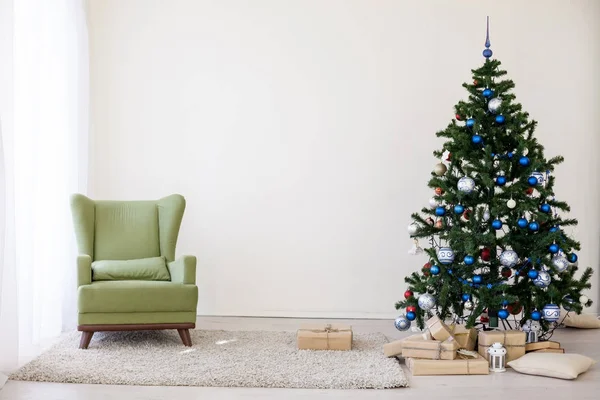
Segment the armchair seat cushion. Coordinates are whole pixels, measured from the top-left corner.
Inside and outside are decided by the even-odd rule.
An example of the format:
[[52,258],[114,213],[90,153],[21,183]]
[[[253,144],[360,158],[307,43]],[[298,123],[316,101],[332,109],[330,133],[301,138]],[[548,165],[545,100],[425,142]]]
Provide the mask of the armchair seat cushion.
[[164,257],[151,257],[151,258],[124,260],[104,260],[94,261],[91,266],[92,270],[92,281],[119,280],[151,280],[170,281],[170,275]]
[[198,289],[196,285],[159,281],[121,280],[119,281],[97,281],[87,285],[80,286],[78,290],[78,307],[79,313],[121,313],[144,312],[169,312],[196,311],[198,296]]

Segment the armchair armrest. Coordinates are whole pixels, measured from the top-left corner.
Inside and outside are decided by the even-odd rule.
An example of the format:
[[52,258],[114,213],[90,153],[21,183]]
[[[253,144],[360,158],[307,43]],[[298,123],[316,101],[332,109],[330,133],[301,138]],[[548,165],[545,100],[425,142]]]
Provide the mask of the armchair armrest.
[[92,264],[91,256],[83,254],[77,256],[77,281],[78,287],[84,285],[91,284],[92,280],[92,275],[91,262]]
[[195,284],[196,280],[196,266],[197,260],[195,256],[185,255],[174,261],[168,263],[168,267],[172,282],[176,283],[191,284]]

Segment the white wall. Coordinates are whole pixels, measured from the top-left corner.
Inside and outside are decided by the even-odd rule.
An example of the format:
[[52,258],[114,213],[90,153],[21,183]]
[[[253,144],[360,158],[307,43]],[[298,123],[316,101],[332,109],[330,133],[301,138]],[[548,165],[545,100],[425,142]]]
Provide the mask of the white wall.
[[[199,314],[352,317],[393,317],[394,303],[405,292],[404,276],[421,267],[426,258],[407,255],[411,243],[406,230],[410,214],[425,205],[432,192],[425,186],[435,162],[431,152],[441,146],[434,132],[444,128],[453,116],[453,104],[467,96],[461,85],[483,61],[485,15],[491,15],[491,47],[515,81],[517,98],[539,123],[538,135],[549,155],[563,154],[567,161],[557,169],[557,195],[572,204],[572,215],[581,221],[575,233],[582,243],[581,264],[597,267],[599,259],[600,190],[598,184],[600,137],[599,23],[600,1],[495,1],[245,0],[196,1],[192,0],[91,0],[90,9],[93,138],[91,142],[91,195],[97,198],[144,199],[180,192],[189,200],[177,252],[198,255]],[[599,270],[590,297],[599,300]]]

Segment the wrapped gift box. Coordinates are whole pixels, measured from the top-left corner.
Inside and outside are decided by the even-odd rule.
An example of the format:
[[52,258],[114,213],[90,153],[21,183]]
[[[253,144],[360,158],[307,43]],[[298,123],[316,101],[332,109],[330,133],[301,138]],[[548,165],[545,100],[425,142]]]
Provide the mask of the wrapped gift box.
[[392,357],[401,355],[403,346],[406,341],[415,340],[431,340],[430,333],[426,332],[421,334],[412,335],[402,339],[393,341],[389,343],[384,344],[383,348],[384,350],[384,355],[387,357]]
[[338,324],[308,324],[302,326],[297,332],[297,345],[300,350],[306,349],[319,350],[351,350],[352,346],[352,330],[351,326]]
[[533,351],[533,352],[540,353],[565,353],[565,349],[561,348],[544,348],[546,349],[542,349]]
[[434,340],[408,340],[403,343],[401,355],[405,358],[419,358],[437,360],[452,360],[456,358],[459,347],[458,343],[451,337],[444,341]]
[[526,347],[525,344],[526,337],[525,332],[514,330],[496,330],[492,331],[480,331],[478,337],[478,353],[487,360],[490,355],[486,352],[492,344],[498,342],[502,344],[507,349],[506,360],[508,362],[518,359],[525,354]]
[[458,358],[454,360],[432,360],[409,358],[405,360],[406,364],[413,376],[440,375],[489,375],[489,362],[475,352],[475,358],[468,357],[458,353]]
[[432,336],[434,340],[444,341],[451,337],[452,337],[452,331],[438,316],[434,316],[426,321],[426,325]]
[[461,349],[465,349],[471,351],[475,350],[478,332],[475,328],[467,328],[463,325],[458,325],[454,324],[449,326],[450,329],[454,338],[459,344]]
[[560,344],[559,342],[551,341],[543,341],[541,342],[527,343],[525,348],[526,352],[539,350],[544,349],[556,349],[560,348]]

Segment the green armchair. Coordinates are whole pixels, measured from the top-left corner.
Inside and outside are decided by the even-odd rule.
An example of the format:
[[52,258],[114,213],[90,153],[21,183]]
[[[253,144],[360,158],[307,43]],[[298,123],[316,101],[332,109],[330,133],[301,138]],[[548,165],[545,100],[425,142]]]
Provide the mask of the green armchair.
[[78,249],[80,254],[77,258],[78,304],[78,330],[82,332],[80,348],[84,349],[88,347],[94,332],[103,331],[177,329],[184,345],[192,346],[189,330],[195,328],[198,293],[196,284],[196,257],[184,255],[175,261],[176,244],[185,208],[185,198],[180,195],[172,195],[156,201],[95,201],[79,193],[71,196],[71,208]]

